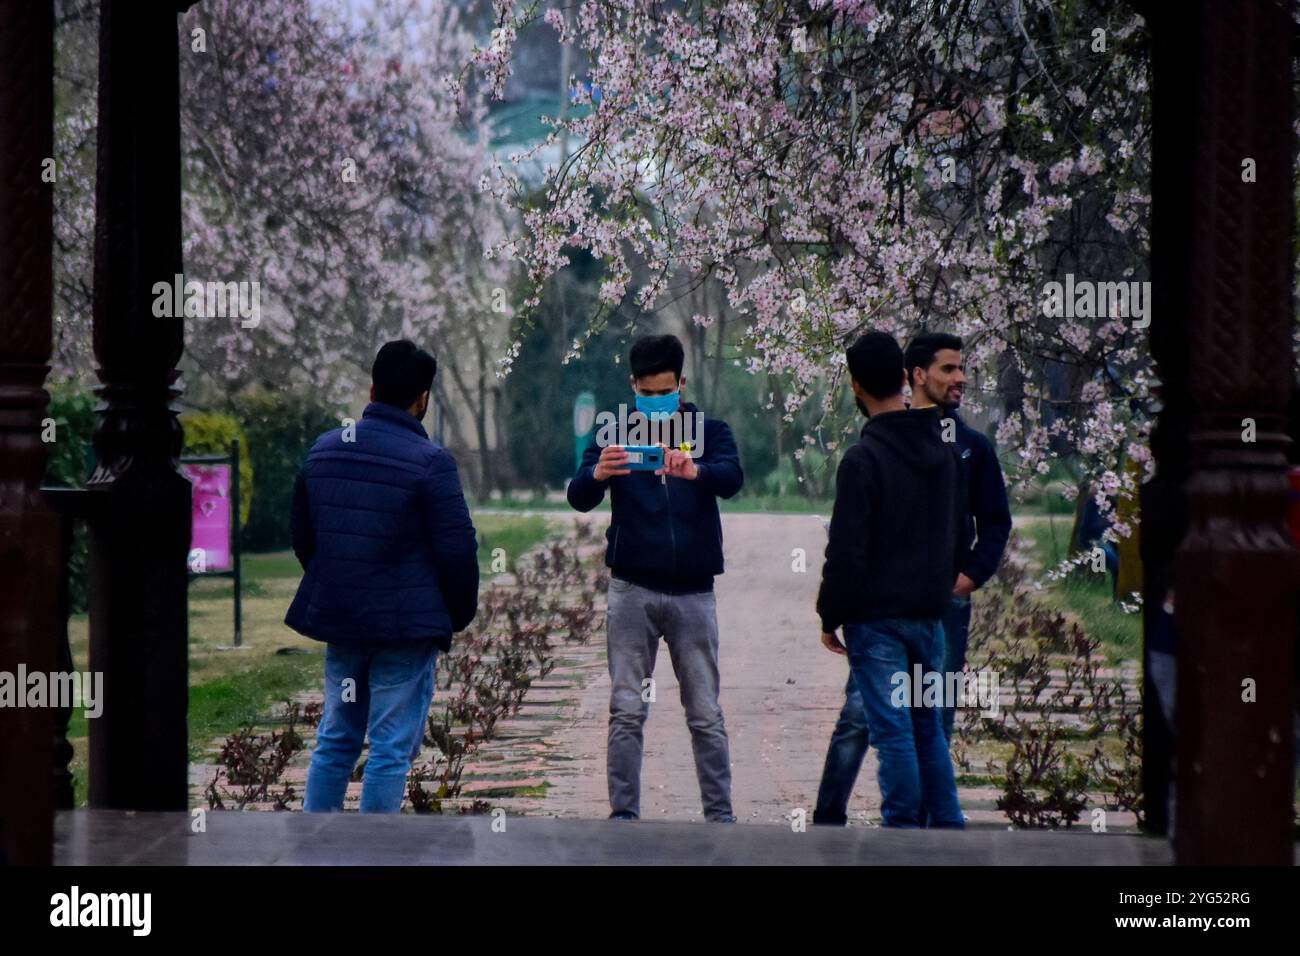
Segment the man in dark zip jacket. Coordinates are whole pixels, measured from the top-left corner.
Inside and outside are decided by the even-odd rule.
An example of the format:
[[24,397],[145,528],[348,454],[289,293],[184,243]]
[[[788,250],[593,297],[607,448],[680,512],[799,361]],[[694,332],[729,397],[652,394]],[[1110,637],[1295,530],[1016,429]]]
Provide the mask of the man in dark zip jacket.
[[[1002,470],[992,443],[985,436],[965,423],[958,413],[965,387],[961,338],[948,333],[925,332],[913,338],[903,353],[912,391],[912,408],[937,407],[942,425],[960,453],[968,504],[964,518],[965,539],[958,558],[958,569],[950,607],[944,617],[946,673],[959,674],[964,670],[970,625],[972,595],[993,576],[1003,556],[1013,526]],[[954,707],[944,707],[944,734],[951,740],[955,716]]]
[[847,657],[865,709],[871,740],[878,748],[882,822],[885,827],[964,827],[953,770],[942,726],[944,639],[941,621],[949,606],[961,546],[966,542],[964,489],[955,444],[944,442],[936,409],[908,409],[901,394],[905,376],[902,351],[891,336],[877,331],[861,337],[846,353],[857,406],[869,417],[859,442],[845,452],[837,473],[836,496],[817,607],[822,623],[822,645]]
[[631,470],[625,445],[655,443],[630,441],[611,428],[599,428],[566,492],[570,506],[585,513],[598,506],[609,489],[612,519],[607,534],[606,563],[611,569],[607,621],[609,670],[612,680],[607,750],[607,773],[612,819],[639,819],[643,728],[653,696],[653,674],[660,637],[666,643],[681,690],[706,820],[733,823],[729,745],[719,698],[719,640],[713,580],[724,571],[721,525],[717,497],[731,498],[744,482],[735,441],[725,422],[704,418],[696,406],[682,401],[684,349],[675,335],[645,336],[633,344],[628,358],[638,414],[618,416],[618,421],[658,425],[667,439],[663,467],[655,472]]

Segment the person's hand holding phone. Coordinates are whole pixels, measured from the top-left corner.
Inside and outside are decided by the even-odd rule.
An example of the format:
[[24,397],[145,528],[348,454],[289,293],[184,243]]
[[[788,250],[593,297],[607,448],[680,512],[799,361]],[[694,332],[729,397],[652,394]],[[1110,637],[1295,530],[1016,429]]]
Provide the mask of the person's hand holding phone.
[[672,477],[682,478],[688,480],[694,480],[698,475],[698,469],[693,458],[689,453],[676,449],[665,449],[664,467],[655,473]]
[[630,474],[630,470],[622,466],[626,464],[629,456],[623,446],[615,445],[609,445],[604,447],[593,471],[595,479],[602,482],[608,481],[610,477]]

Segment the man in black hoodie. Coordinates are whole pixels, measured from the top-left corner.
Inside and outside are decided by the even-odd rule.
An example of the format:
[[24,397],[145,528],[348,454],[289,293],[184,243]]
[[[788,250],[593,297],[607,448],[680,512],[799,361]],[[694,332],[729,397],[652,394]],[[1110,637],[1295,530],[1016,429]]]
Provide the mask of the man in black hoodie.
[[[847,655],[865,708],[871,739],[878,748],[883,824],[888,827],[964,827],[942,722],[944,642],[941,620],[950,603],[959,549],[965,541],[963,493],[956,450],[942,439],[938,413],[933,409],[907,409],[902,392],[905,376],[902,351],[892,336],[874,331],[861,337],[846,351],[851,384],[859,409],[869,417],[858,443],[847,449],[837,472],[837,490],[817,607],[822,623],[822,643],[833,652]],[[844,642],[835,635],[842,627]]]

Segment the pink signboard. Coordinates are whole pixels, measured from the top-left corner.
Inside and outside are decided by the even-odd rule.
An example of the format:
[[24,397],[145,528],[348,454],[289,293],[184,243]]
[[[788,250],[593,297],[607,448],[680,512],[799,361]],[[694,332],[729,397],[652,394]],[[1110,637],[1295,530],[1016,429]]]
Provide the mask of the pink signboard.
[[229,571],[232,566],[230,543],[232,522],[231,505],[231,477],[229,464],[199,464],[190,463],[182,465],[183,472],[193,485],[192,500],[192,534],[188,564],[190,572]]

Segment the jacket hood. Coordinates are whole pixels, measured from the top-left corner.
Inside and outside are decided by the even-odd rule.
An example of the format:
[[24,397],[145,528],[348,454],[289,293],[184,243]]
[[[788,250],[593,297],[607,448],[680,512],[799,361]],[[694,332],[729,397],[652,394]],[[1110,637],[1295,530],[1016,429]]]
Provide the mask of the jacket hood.
[[921,409],[909,409],[879,414],[869,419],[862,431],[862,440],[875,440],[889,448],[909,468],[921,474],[929,474],[941,468],[951,452],[941,440],[939,430],[940,410],[934,407]]

